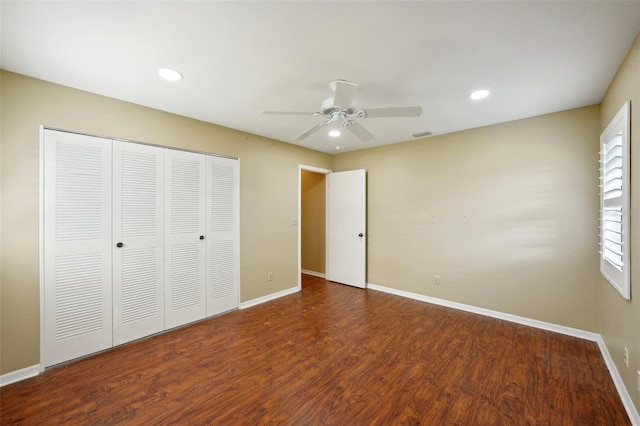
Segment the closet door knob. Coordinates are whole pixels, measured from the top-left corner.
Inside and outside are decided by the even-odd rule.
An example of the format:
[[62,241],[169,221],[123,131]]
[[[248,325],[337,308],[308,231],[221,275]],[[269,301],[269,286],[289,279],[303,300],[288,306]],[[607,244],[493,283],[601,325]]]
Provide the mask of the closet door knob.
[[123,247],[124,244],[121,242],[119,242],[115,245],[119,248]]
[[201,240],[204,240],[205,237],[202,235],[198,238]]

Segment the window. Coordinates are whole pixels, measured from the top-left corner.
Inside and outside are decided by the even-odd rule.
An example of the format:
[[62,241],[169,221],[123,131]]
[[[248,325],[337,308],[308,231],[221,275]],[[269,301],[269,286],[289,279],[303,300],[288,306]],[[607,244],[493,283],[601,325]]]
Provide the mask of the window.
[[600,137],[600,268],[603,275],[625,299],[630,299],[630,295],[629,218],[629,190],[630,184],[629,177],[630,169],[629,164],[630,102],[626,102],[607,127]]

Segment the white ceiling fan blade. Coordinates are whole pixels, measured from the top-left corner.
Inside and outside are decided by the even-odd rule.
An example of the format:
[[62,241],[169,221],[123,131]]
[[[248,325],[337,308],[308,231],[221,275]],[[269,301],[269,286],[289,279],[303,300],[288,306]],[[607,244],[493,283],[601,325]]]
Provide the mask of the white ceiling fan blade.
[[295,138],[295,141],[299,141],[305,139],[317,131],[327,123],[323,122],[316,125],[307,130]]
[[364,110],[365,114],[365,118],[384,118],[407,117],[420,117],[422,112],[422,106],[411,106],[409,107],[399,107],[377,108]]
[[336,106],[341,107],[346,109],[350,107],[357,90],[358,86],[357,84],[349,82],[342,80],[337,80],[330,83],[330,87],[334,92],[334,99],[333,103],[335,107]]
[[312,116],[317,113],[313,112],[304,112],[296,111],[298,112],[284,111],[260,111],[261,116],[262,115],[299,115]]
[[373,135],[357,122],[353,122],[353,123],[344,127],[347,129],[362,141],[366,142],[373,139],[374,137]]

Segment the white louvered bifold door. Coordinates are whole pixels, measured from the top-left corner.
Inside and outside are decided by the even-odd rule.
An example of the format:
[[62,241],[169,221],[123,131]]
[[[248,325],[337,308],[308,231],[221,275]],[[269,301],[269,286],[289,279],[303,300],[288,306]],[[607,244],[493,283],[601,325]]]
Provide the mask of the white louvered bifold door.
[[114,346],[165,330],[164,329],[164,197],[164,148],[114,141],[113,146],[113,331]]
[[207,278],[207,317],[238,308],[239,302],[239,199],[238,160],[218,157],[207,156],[206,206]]
[[166,149],[165,154],[165,220],[165,328],[171,328],[204,318],[206,314],[205,283],[205,246],[205,156],[199,154]]
[[108,348],[112,346],[112,330],[111,269],[112,265],[111,234],[111,140],[51,130],[45,130],[44,137],[44,303],[45,367]]

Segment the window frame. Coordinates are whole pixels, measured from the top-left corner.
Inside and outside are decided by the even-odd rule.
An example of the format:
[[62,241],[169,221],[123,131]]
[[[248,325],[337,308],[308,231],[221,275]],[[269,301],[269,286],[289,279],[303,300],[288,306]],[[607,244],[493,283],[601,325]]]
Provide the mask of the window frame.
[[[599,222],[600,234],[600,271],[607,280],[620,294],[626,300],[631,300],[630,271],[630,223],[629,219],[630,205],[630,101],[627,101],[618,112],[608,125],[600,137],[600,218]],[[620,158],[615,168],[612,165],[612,159]],[[618,153],[617,146],[621,148]]]

